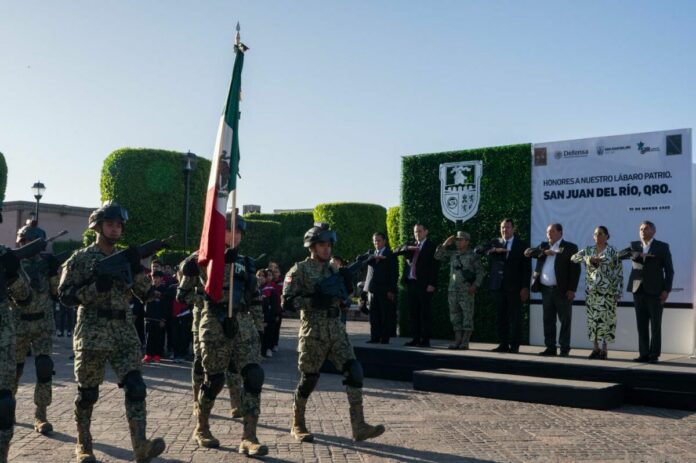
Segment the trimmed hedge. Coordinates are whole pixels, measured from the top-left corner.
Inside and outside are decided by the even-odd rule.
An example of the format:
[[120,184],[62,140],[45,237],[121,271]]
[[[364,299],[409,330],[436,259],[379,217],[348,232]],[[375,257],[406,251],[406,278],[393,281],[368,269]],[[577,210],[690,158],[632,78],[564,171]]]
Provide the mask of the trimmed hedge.
[[[123,243],[136,245],[152,239],[176,235],[172,245],[184,250],[184,210],[185,178],[183,170],[183,153],[162,150],[139,148],[124,148],[112,152],[103,163],[101,179],[101,200],[115,200],[129,211],[129,220],[126,226],[123,238]],[[197,164],[190,176],[189,217],[189,247],[193,249],[197,248],[202,227],[205,199],[211,163],[208,159],[197,157]]]
[[8,173],[8,169],[6,161],[4,156],[2,152],[0,152],[0,211],[2,211],[2,205],[4,201],[5,197],[7,182]]
[[286,272],[293,265],[297,262],[305,259],[308,255],[307,251],[303,246],[303,239],[304,233],[313,225],[313,216],[312,212],[283,212],[279,213],[253,213],[247,214],[243,217],[248,220],[262,220],[276,222],[280,224],[280,230],[278,240],[266,243],[266,249],[262,251],[267,254],[268,258],[265,262],[273,261],[277,262],[282,272]]
[[[403,157],[402,165],[402,199],[400,237],[411,239],[413,226],[416,222],[423,222],[429,230],[429,238],[438,244],[458,230],[465,230],[471,234],[472,247],[499,236],[499,222],[506,217],[514,218],[518,235],[527,240],[530,236],[531,186],[531,144],[522,144]],[[439,164],[467,160],[483,160],[483,175],[481,179],[480,202],[477,214],[463,225],[456,225],[441,214]],[[482,342],[497,342],[496,311],[491,295],[488,290],[488,276],[476,296],[475,326],[472,340]],[[433,336],[443,338],[452,337],[447,300],[448,265],[444,264],[440,266],[439,284],[433,301]],[[410,334],[405,296],[403,290],[399,302],[400,317],[399,321],[401,336]],[[524,326],[528,326],[528,307],[524,308]],[[489,264],[484,257],[484,267],[488,274]],[[523,328],[525,342],[529,331]]]
[[164,249],[156,253],[156,258],[164,265],[170,265],[173,267],[178,266],[190,253],[185,250],[177,249]]
[[266,254],[266,258],[260,260],[259,265],[265,266],[271,254],[269,247],[269,243],[278,243],[281,231],[281,223],[272,221],[264,220],[246,219],[247,225],[247,231],[242,240],[239,247],[240,253],[253,258],[258,258],[261,254]]
[[399,245],[404,241],[400,234],[401,230],[401,210],[400,206],[395,206],[387,209],[386,223],[388,243],[392,249]]
[[373,233],[377,231],[386,232],[386,209],[379,205],[363,203],[330,203],[320,204],[315,207],[313,213],[315,222],[321,221],[329,223],[330,227],[337,232],[337,242],[334,248],[334,253],[349,261],[368,250],[373,249],[372,238]]
[[83,247],[83,242],[75,240],[67,240],[65,241],[54,241],[52,244],[52,250],[54,254],[59,254],[66,251],[74,251]]

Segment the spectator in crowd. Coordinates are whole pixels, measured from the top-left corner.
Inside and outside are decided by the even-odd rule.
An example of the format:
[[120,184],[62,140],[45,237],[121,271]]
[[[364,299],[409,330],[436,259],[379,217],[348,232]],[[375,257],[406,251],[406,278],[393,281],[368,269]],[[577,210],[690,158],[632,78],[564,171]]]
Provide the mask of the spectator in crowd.
[[133,316],[133,322],[135,326],[137,334],[141,344],[141,350],[144,351],[145,345],[145,308],[144,303],[137,298],[133,297],[130,302],[129,306],[132,312]]
[[262,304],[264,315],[265,328],[262,343],[262,355],[265,357],[272,357],[272,351],[275,331],[280,318],[280,302],[273,279],[273,272],[269,269],[264,269],[257,272],[257,278],[262,296]]
[[[605,226],[599,225],[594,231],[593,238],[596,245],[586,247],[572,256],[571,260],[576,263],[585,263],[585,271],[586,295],[585,302],[587,314],[588,335],[593,344],[593,349],[588,358],[593,359],[606,359],[608,355],[608,344],[614,342],[616,327],[616,307],[623,291],[623,268],[616,249],[608,244],[609,232]],[[599,343],[601,339],[601,350]]]
[[497,317],[499,344],[493,351],[518,353],[521,338],[522,316],[522,304],[528,300],[531,272],[530,259],[524,256],[524,252],[528,246],[527,242],[515,235],[515,226],[512,218],[504,218],[500,224],[500,231],[501,237],[494,239],[485,245],[477,247],[477,253],[484,253],[489,256],[490,264],[490,287],[492,291],[497,309]]
[[[274,262],[269,262],[269,268],[272,273],[272,282],[278,302],[281,300],[283,285],[283,276],[281,273],[278,263]],[[272,351],[277,352],[279,343],[280,329],[282,324],[283,314],[282,304],[279,302],[278,313],[279,311],[278,321],[272,333]]]
[[[445,242],[438,246],[435,253],[435,259],[450,263],[450,272],[448,290],[449,313],[455,336],[454,342],[449,345],[448,349],[468,349],[470,339],[474,326],[474,312],[475,294],[484,277],[484,271],[478,255],[469,249],[470,235],[463,231],[458,231],[455,235],[449,236]],[[447,249],[454,243],[456,249]]]
[[430,347],[430,340],[432,324],[432,299],[437,286],[438,264],[434,258],[435,246],[428,238],[428,229],[422,223],[416,223],[413,228],[415,241],[407,245],[403,245],[394,250],[394,255],[404,255],[407,259],[407,267],[403,278],[407,288],[407,301],[409,309],[410,323],[413,339],[404,345],[409,346]]
[[[191,305],[179,301],[175,298],[178,287],[178,282],[168,286],[165,292],[165,296],[161,302],[165,304],[165,307],[171,305],[171,318],[173,329],[173,350],[175,363],[182,363],[187,357],[192,340],[192,329],[193,317]],[[182,278],[178,273],[178,281]]]
[[532,279],[532,291],[541,292],[542,296],[544,339],[546,349],[538,354],[544,356],[553,356],[557,355],[556,344],[556,330],[557,318],[560,322],[560,329],[558,340],[560,347],[560,356],[567,357],[570,351],[570,347],[572,312],[572,301],[574,300],[580,273],[580,266],[570,259],[578,250],[577,245],[563,239],[563,226],[559,223],[552,223],[547,226],[546,233],[548,241],[542,242],[538,247],[525,249],[524,256],[537,259],[536,267]]
[[167,288],[162,281],[163,275],[161,271],[157,270],[152,273],[152,283],[154,291],[154,298],[145,304],[145,311],[144,315],[145,319],[146,347],[145,355],[143,359],[145,363],[152,361],[159,363],[163,354],[164,344],[164,334],[165,324],[169,311],[163,302],[163,296]]
[[633,361],[642,362],[658,363],[661,352],[661,323],[664,304],[672,288],[674,272],[670,248],[667,243],[655,239],[656,225],[648,220],[642,222],[639,229],[640,241],[631,242],[632,258],[632,269],[629,277],[628,290],[633,293],[639,340],[639,356]]
[[71,337],[72,333],[75,323],[75,318],[74,309],[65,306],[59,302],[56,303],[57,310],[57,314],[56,318],[57,322],[57,337],[64,337],[67,332],[67,337]]
[[393,322],[391,318],[394,311],[397,289],[398,272],[397,267],[397,259],[392,258],[392,252],[388,246],[385,234],[377,231],[372,238],[374,249],[369,255],[373,258],[367,260],[367,272],[363,289],[367,293],[370,325],[370,339],[367,343],[377,343],[388,344],[391,334]]

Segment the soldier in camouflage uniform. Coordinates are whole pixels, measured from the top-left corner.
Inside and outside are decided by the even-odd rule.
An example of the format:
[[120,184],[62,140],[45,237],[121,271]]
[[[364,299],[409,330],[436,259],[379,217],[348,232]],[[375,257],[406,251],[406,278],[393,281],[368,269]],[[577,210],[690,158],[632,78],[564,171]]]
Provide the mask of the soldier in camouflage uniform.
[[[216,397],[226,384],[226,371],[238,376],[243,384],[240,394],[239,411],[243,418],[243,433],[238,452],[256,457],[268,454],[268,447],[258,441],[256,431],[260,409],[260,396],[264,380],[264,372],[260,364],[260,341],[252,313],[261,302],[255,275],[255,265],[252,259],[238,254],[237,250],[247,223],[240,217],[236,217],[236,233],[232,233],[232,218],[228,213],[225,241],[228,247],[225,253],[225,269],[222,296],[219,301],[213,301],[206,295],[198,330],[201,361],[206,376],[198,394],[197,423],[193,438],[203,447],[216,448],[221,444],[210,432],[209,419]],[[181,286],[186,290],[194,286],[190,279],[200,279],[202,287],[207,279],[206,268],[199,266],[195,260],[189,260],[182,269],[184,276]],[[229,280],[233,270],[233,318],[228,318]]]
[[[10,252],[8,248],[0,245],[0,463],[7,463],[10,444],[13,433],[13,427],[15,419],[15,402],[13,390],[16,376],[16,343],[14,318],[10,308],[9,301],[20,306],[25,306],[31,303],[32,294],[26,274],[21,270],[19,259]],[[2,218],[0,213],[0,223]]]
[[[177,290],[177,299],[181,302],[191,306],[193,315],[192,332],[193,336],[192,342],[194,357],[192,368],[193,412],[197,416],[198,404],[198,396],[205,377],[205,374],[202,363],[201,345],[199,337],[199,327],[205,299],[204,284],[200,277],[200,271],[197,266],[198,252],[196,251],[190,255],[179,264],[180,269],[189,269],[189,276],[184,273]],[[241,376],[228,368],[226,372],[226,380],[229,391],[232,414],[233,418],[241,418]],[[186,267],[189,262],[193,262],[195,267],[190,264]]]
[[[22,268],[29,279],[32,292],[32,302],[25,306],[13,304],[17,342],[16,361],[16,378],[14,388],[15,395],[24,368],[25,360],[30,348],[35,356],[36,382],[34,393],[34,402],[36,406],[34,424],[35,431],[45,435],[54,430],[47,418],[47,408],[52,402],[52,380],[54,364],[51,357],[52,349],[52,336],[55,329],[53,312],[54,302],[57,296],[58,276],[58,263],[51,254],[43,254],[21,260]],[[28,223],[17,231],[17,245],[23,246],[37,239],[47,239],[43,229]]]
[[99,385],[103,382],[106,363],[110,363],[119,380],[119,387],[124,388],[126,413],[136,462],[147,462],[162,453],[166,447],[162,438],[146,439],[146,387],[141,374],[141,348],[129,306],[129,301],[133,295],[145,302],[152,294],[151,282],[144,274],[137,249],[131,247],[126,251],[132,274],[132,285],[109,275],[96,275],[94,264],[115,252],[115,245],[122,235],[127,216],[127,212],[115,203],[110,203],[91,213],[88,227],[96,232],[96,243],[76,251],[65,264],[59,287],[60,302],[69,307],[78,307],[77,321],[73,336],[73,347],[75,354],[75,375],[78,386],[74,409],[77,432],[76,459],[78,463],[95,462],[90,431],[92,411],[99,394]]
[[[483,283],[484,271],[479,258],[474,251],[469,249],[470,235],[460,230],[455,236],[448,237],[446,241],[437,247],[434,257],[439,261],[450,261],[450,273],[448,291],[448,298],[451,321],[455,335],[455,341],[449,345],[449,349],[468,349],[470,339],[474,326],[474,306],[476,289]],[[446,249],[455,242],[456,250]]]
[[318,382],[320,369],[327,357],[344,376],[350,410],[352,433],[355,442],[380,436],[385,430],[383,425],[371,426],[364,421],[362,388],[363,384],[363,370],[354,353],[344,325],[340,320],[340,304],[348,294],[343,275],[329,264],[333,245],[336,241],[336,234],[324,223],[316,223],[304,235],[304,246],[309,248],[310,257],[294,265],[286,275],[283,290],[283,306],[285,310],[301,310],[301,322],[298,347],[298,366],[301,376],[294,398],[294,414],[291,433],[299,442],[312,442],[314,437],[308,430],[305,423],[305,411],[308,398]]

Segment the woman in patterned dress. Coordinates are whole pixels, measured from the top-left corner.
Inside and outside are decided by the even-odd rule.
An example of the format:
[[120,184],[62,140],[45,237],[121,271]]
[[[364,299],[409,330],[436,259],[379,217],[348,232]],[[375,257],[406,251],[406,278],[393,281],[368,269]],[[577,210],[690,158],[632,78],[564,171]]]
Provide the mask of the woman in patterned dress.
[[[586,247],[572,256],[571,260],[576,263],[584,262],[585,266],[586,286],[586,307],[589,339],[593,341],[594,347],[589,359],[607,359],[607,344],[614,342],[616,327],[616,305],[622,294],[623,280],[622,262],[618,258],[617,250],[608,244],[609,234],[607,227],[599,225],[594,231],[594,236],[595,245]],[[600,339],[602,343],[601,350],[599,345]]]

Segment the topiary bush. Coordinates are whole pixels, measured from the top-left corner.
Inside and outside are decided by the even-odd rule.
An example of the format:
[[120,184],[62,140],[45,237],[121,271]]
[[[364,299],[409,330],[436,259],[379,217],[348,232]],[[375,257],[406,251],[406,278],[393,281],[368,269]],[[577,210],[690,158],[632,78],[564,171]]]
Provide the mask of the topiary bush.
[[247,223],[247,230],[240,244],[239,249],[241,254],[254,258],[259,258],[262,254],[266,254],[266,258],[260,259],[258,263],[259,266],[265,266],[270,256],[269,251],[269,244],[278,243],[281,231],[281,223],[267,220],[245,219]]
[[329,223],[331,229],[335,230],[338,238],[333,253],[340,256],[349,261],[368,250],[373,249],[372,240],[373,233],[377,231],[386,232],[386,209],[379,205],[363,203],[347,203],[327,203],[317,205],[314,209],[314,222],[320,221]]
[[[429,230],[429,238],[438,244],[458,230],[464,230],[470,233],[472,247],[499,236],[499,222],[506,217],[512,217],[516,223],[517,233],[524,239],[529,240],[531,224],[531,144],[515,145],[403,157],[402,165],[402,195],[400,237],[411,241],[415,222],[423,222]],[[439,165],[443,163],[467,160],[483,160],[479,208],[477,214],[465,223],[456,225],[442,214],[440,203]],[[488,276],[476,296],[475,326],[472,340],[482,342],[497,342],[496,309],[488,289]],[[440,266],[439,284],[433,301],[433,337],[448,338],[453,335],[449,317],[447,299],[447,285],[449,266],[444,264]],[[410,334],[406,302],[402,291],[399,303],[400,313],[399,323],[401,335]],[[528,327],[528,307],[525,307],[524,322]],[[487,276],[489,270],[487,258],[483,261]],[[528,338],[528,329],[523,329],[523,337]],[[403,274],[404,264],[400,268]]]
[[276,261],[281,268],[281,272],[286,272],[293,264],[306,258],[308,254],[306,249],[303,246],[303,238],[304,234],[313,224],[313,212],[282,212],[280,213],[251,213],[244,216],[245,219],[254,220],[264,220],[276,222],[280,224],[280,230],[278,240],[266,243],[264,252],[268,257],[267,261]]
[[[101,199],[117,201],[129,211],[129,221],[125,228],[123,243],[136,245],[152,239],[176,235],[172,246],[184,250],[184,214],[185,180],[183,169],[183,153],[170,151],[140,148],[124,148],[115,151],[108,156],[103,163],[101,179]],[[189,214],[189,246],[191,250],[197,248],[201,232],[208,178],[211,164],[209,160],[198,157],[196,166],[190,175]]]
[[386,222],[386,229],[389,245],[392,249],[400,244],[404,241],[400,234],[401,232],[401,210],[400,206],[395,206],[387,209]]

